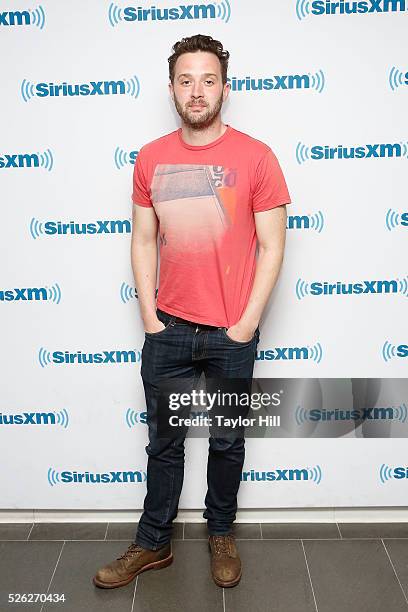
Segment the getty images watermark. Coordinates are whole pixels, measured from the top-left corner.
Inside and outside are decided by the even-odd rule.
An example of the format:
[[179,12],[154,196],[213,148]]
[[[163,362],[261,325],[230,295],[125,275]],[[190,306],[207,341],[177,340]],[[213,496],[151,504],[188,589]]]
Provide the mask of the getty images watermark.
[[[182,411],[186,408],[195,409],[189,417],[173,414],[169,415],[169,426],[174,427],[187,426],[212,427],[212,425],[235,428],[239,427],[262,426],[276,427],[280,425],[280,415],[257,415],[257,417],[246,417],[239,413],[235,417],[231,415],[230,410],[236,408],[238,412],[249,410],[256,410],[280,405],[281,400],[279,391],[272,394],[266,393],[229,392],[218,390],[214,392],[194,389],[189,392],[169,394],[169,411]],[[214,413],[210,416],[205,413],[215,409],[215,408],[224,409],[221,413]]]
[[203,377],[196,381],[189,379],[173,379],[162,382],[158,385],[157,407],[157,419],[152,415],[152,425],[157,424],[158,438],[173,438],[186,435],[190,437],[208,437],[241,436],[259,438],[337,438],[341,437],[362,438],[408,438],[408,378],[298,378],[208,379]]
[[246,378],[219,378],[187,379],[172,379],[161,382],[158,401],[158,437],[171,438],[186,435],[193,437],[207,437],[209,432],[211,437],[242,436],[248,428],[255,437],[263,437],[258,430],[280,427],[280,415],[275,412],[281,404],[283,388],[275,387],[272,392],[270,388],[260,389],[255,388],[253,380]]

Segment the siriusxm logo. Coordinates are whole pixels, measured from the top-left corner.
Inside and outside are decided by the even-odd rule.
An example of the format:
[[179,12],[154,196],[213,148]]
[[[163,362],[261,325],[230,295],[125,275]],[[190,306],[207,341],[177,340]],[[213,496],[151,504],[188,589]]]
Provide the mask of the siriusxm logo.
[[310,346],[296,347],[276,347],[272,349],[261,350],[257,351],[255,359],[258,361],[281,360],[312,360],[319,364],[323,356],[321,344],[319,342],[310,348]]
[[324,217],[322,212],[319,211],[313,214],[301,215],[288,215],[286,228],[289,229],[308,230],[310,229],[321,233],[324,227]]
[[309,73],[300,75],[276,75],[266,78],[254,78],[248,75],[244,78],[232,77],[227,79],[232,91],[254,91],[281,90],[304,89],[314,89],[320,93],[324,90],[325,81],[324,72],[320,70],[314,74]]
[[107,234],[127,234],[131,233],[131,220],[97,220],[93,222],[85,223],[72,221],[68,222],[49,220],[42,222],[33,217],[30,222],[29,229],[31,235],[34,240],[42,236],[53,236]]
[[125,151],[118,146],[115,151],[114,157],[115,167],[119,170],[128,165],[134,165],[139,151],[137,150],[129,151]]
[[[138,296],[136,288],[131,286],[127,283],[123,282],[120,287],[120,297],[121,301],[125,304],[129,302],[131,299],[138,298]],[[156,288],[155,296],[157,299],[158,292],[158,288]]]
[[86,353],[79,351],[72,353],[68,351],[57,351],[51,352],[41,347],[38,354],[38,361],[42,368],[50,364],[64,364],[68,365],[75,364],[106,364],[135,363],[141,361],[141,351],[135,350],[121,350],[103,351],[95,353]]
[[25,79],[22,82],[20,91],[23,99],[26,102],[35,97],[41,98],[54,97],[102,96],[115,95],[128,95],[135,99],[139,96],[140,90],[139,78],[135,75],[128,79],[122,79],[115,81],[93,81],[77,84],[72,84],[65,82],[59,84],[42,82],[34,84]]
[[48,149],[43,153],[31,153],[9,154],[0,155],[0,169],[19,168],[43,168],[49,171],[51,171],[53,167],[53,155],[50,149]]
[[375,420],[399,421],[405,423],[407,416],[407,407],[405,403],[401,405],[393,407],[379,407],[364,409],[352,409],[354,410],[342,409],[329,410],[321,409],[312,409],[308,410],[298,405],[295,412],[296,423],[300,426],[307,421],[314,422],[352,421]]
[[385,464],[381,464],[379,471],[379,478],[381,483],[384,484],[389,480],[394,479],[398,480],[401,479],[408,479],[408,468],[406,467],[400,466],[392,468]]
[[296,13],[299,21],[311,15],[319,16],[322,15],[342,15],[382,13],[401,11],[406,11],[406,0],[339,0],[335,1],[329,0],[296,0]]
[[182,4],[168,8],[159,7],[152,5],[148,8],[136,7],[130,6],[124,7],[120,7],[114,3],[111,3],[108,10],[108,19],[111,26],[115,27],[121,22],[135,22],[139,23],[146,22],[214,19],[221,20],[228,24],[231,14],[231,9],[229,0],[219,0],[221,1],[204,4],[194,3],[186,5]]
[[319,160],[346,159],[393,158],[408,157],[408,148],[407,143],[401,141],[401,143],[369,144],[355,147],[347,147],[340,145],[333,147],[326,145],[316,145],[309,147],[299,142],[296,147],[296,159],[299,164],[304,163],[309,160]]
[[404,344],[396,345],[392,344],[387,340],[386,340],[381,350],[381,354],[384,361],[387,362],[394,358],[402,357],[408,357],[408,344]]
[[312,468],[278,469],[270,471],[256,471],[252,469],[248,471],[243,471],[241,475],[241,481],[248,482],[253,482],[272,481],[276,482],[281,481],[312,481],[319,485],[322,478],[322,472],[321,467],[318,465]]
[[6,414],[0,413],[0,426],[9,425],[52,425],[50,426],[58,425],[67,428],[69,421],[69,416],[67,410],[65,409],[58,412],[27,412],[16,414]]
[[115,483],[140,483],[146,481],[146,472],[138,470],[132,471],[112,471],[101,473],[96,473],[87,471],[82,472],[67,470],[59,472],[50,467],[47,473],[47,479],[50,486],[55,486],[56,484],[73,483],[92,484]]
[[389,80],[388,80],[390,88],[394,91],[399,87],[404,85],[408,85],[408,72],[404,73],[394,66],[390,70],[389,76]]
[[300,300],[307,296],[336,295],[380,294],[400,293],[408,298],[408,276],[402,279],[380,280],[366,280],[359,282],[351,283],[347,283],[339,281],[332,283],[325,281],[314,281],[309,283],[299,278],[296,283],[295,290],[297,298]]
[[43,8],[40,4],[39,8],[20,11],[0,11],[0,26],[4,26],[8,27],[13,26],[34,26],[43,29],[45,24],[45,13]]
[[125,420],[127,427],[131,428],[139,424],[147,424],[147,411],[136,411],[130,408],[126,412],[125,416]]
[[42,287],[26,288],[19,288],[0,290],[0,301],[51,301],[59,305],[61,298],[61,290],[59,285],[56,283],[50,287],[46,286]]
[[386,213],[385,220],[386,227],[390,231],[394,229],[398,226],[408,227],[408,212],[399,213],[394,210],[390,208]]

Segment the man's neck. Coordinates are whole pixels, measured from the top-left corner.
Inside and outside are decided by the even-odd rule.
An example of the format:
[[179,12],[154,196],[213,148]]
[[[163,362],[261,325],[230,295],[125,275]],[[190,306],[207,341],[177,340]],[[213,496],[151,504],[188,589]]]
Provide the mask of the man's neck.
[[204,146],[218,139],[225,133],[227,126],[220,119],[207,128],[202,130],[195,130],[191,128],[183,123],[181,127],[182,131],[182,138],[185,143],[194,146]]

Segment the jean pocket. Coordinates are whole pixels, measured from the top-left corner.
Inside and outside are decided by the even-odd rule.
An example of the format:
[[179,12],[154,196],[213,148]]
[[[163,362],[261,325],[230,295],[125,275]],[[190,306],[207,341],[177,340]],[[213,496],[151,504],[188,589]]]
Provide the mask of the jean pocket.
[[166,324],[167,316],[165,320],[164,317],[159,313],[157,313],[157,316],[160,321],[165,324],[165,327],[157,332],[144,332],[146,337],[152,337],[159,336],[165,333],[168,329],[174,325],[174,318],[172,315],[169,319]]
[[222,332],[224,337],[232,344],[234,344],[238,346],[245,346],[251,344],[257,335],[257,328],[255,331],[251,339],[247,341],[237,341],[228,336],[227,331],[228,328],[224,327],[222,327]]

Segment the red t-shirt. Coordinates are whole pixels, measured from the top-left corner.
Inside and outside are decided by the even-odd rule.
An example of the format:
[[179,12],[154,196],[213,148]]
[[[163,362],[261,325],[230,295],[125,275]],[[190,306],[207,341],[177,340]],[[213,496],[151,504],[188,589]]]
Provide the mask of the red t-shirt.
[[181,128],[147,144],[140,149],[134,168],[132,201],[136,204],[147,207],[153,206],[159,222],[160,252],[160,265],[157,307],[167,312],[192,321],[217,326],[231,327],[240,319],[247,304],[254,280],[256,261],[256,237],[254,214],[291,202],[286,183],[278,161],[271,148],[262,142],[228,126],[223,135],[209,144],[202,146],[189,145],[183,141]]

